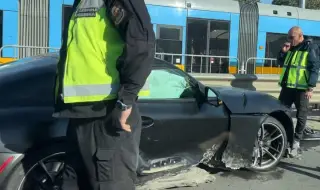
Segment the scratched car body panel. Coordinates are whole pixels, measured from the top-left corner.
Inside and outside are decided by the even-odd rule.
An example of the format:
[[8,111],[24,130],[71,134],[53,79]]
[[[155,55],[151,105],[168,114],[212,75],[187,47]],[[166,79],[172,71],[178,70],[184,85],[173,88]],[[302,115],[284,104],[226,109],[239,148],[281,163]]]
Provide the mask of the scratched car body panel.
[[[152,71],[148,79],[151,93],[148,97],[140,97],[138,103],[143,122],[143,127],[140,148],[140,159],[137,173],[147,175],[180,167],[186,167],[197,164],[203,160],[204,153],[215,145],[219,145],[214,156],[217,162],[223,163],[231,168],[247,167],[252,158],[253,145],[260,125],[268,115],[273,115],[286,120],[289,142],[292,138],[292,122],[287,113],[288,110],[272,97],[262,93],[229,87],[206,87],[191,76],[165,61],[155,59]],[[5,181],[16,165],[24,161],[24,155],[44,150],[51,144],[64,142],[68,120],[64,119],[55,119],[51,117],[53,110],[53,89],[58,57],[55,53],[41,56],[19,60],[0,67],[0,165],[12,154],[15,158],[0,175],[0,183]]]

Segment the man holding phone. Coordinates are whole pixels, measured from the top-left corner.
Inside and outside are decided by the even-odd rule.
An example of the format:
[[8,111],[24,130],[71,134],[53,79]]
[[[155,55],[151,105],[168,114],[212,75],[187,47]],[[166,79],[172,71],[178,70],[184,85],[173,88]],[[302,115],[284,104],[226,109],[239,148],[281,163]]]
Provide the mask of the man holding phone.
[[282,69],[280,76],[279,84],[282,88],[280,93],[279,100],[285,105],[289,107],[294,103],[297,110],[297,124],[295,130],[294,142],[292,146],[292,153],[296,154],[300,147],[300,140],[304,138],[309,138],[320,137],[319,135],[312,130],[306,127],[307,116],[308,112],[309,101],[312,97],[314,88],[318,80],[318,76],[320,63],[319,58],[319,51],[318,46],[304,39],[303,33],[300,27],[295,26],[290,29],[288,33],[288,41],[283,46],[279,53],[278,60]]

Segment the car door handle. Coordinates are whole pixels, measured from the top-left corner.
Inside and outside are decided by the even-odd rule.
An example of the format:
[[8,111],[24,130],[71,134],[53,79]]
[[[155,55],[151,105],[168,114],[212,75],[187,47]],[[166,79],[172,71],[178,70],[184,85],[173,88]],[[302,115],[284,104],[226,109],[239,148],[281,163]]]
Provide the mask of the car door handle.
[[141,116],[142,120],[142,128],[148,128],[154,125],[154,120],[151,118],[145,116]]

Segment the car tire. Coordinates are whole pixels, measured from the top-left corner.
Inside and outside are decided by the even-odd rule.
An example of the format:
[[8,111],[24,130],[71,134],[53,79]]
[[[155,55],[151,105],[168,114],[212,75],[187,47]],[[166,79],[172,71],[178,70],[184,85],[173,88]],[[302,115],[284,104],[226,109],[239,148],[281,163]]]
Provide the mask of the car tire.
[[[283,157],[286,151],[287,146],[288,142],[286,130],[285,129],[281,122],[279,121],[275,118],[271,116],[268,116],[262,125],[265,124],[265,125],[269,124],[272,125],[278,129],[280,135],[280,132],[283,138],[284,139],[280,141],[282,142],[277,144],[281,144],[282,147],[281,150],[277,156],[277,160],[270,164],[265,167],[252,167],[252,166],[247,169],[258,172],[266,172],[271,170],[275,168],[279,163]],[[254,152],[253,153],[254,155]]]
[[59,155],[64,156],[65,154],[65,149],[66,145],[63,143],[57,143],[46,147],[39,150],[36,150],[26,154],[25,158],[14,168],[9,176],[6,181],[7,181],[5,186],[3,190],[25,190],[22,188],[20,188],[24,182],[28,173],[31,169],[35,168],[40,161],[46,158],[51,158],[49,157]]

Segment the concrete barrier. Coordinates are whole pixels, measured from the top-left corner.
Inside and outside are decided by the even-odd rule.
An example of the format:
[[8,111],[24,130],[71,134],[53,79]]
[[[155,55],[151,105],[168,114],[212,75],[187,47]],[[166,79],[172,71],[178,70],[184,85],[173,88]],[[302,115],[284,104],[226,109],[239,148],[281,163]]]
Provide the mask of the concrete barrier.
[[[277,98],[278,98],[281,89],[278,85],[279,75],[252,75],[246,74],[248,75],[237,74],[231,75],[233,74],[190,74],[195,78],[201,82],[206,85],[217,86],[229,86],[247,89],[249,90],[258,91],[262,92],[267,93]],[[314,90],[313,98],[309,101],[312,103],[320,103],[320,80],[318,80],[317,86]]]

